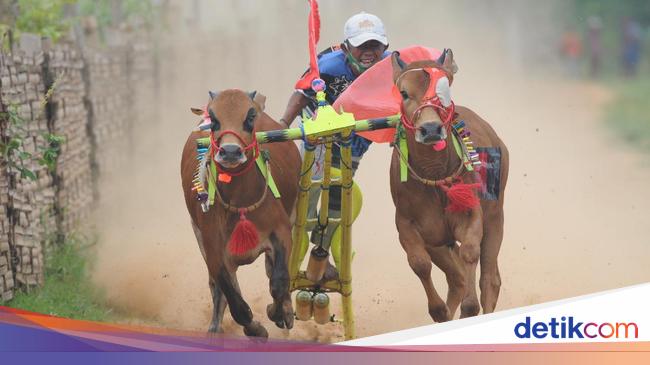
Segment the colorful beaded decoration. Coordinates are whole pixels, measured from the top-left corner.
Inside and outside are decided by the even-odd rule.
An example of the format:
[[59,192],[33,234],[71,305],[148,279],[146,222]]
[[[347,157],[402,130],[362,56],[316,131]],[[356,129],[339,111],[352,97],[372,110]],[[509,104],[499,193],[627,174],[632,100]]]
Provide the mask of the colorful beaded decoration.
[[452,124],[452,126],[456,134],[462,142],[465,151],[468,158],[464,163],[467,170],[473,170],[473,166],[480,166],[481,164],[479,155],[476,151],[470,138],[471,132],[468,130],[464,121],[460,120]]
[[193,186],[192,190],[196,191],[197,195],[197,199],[201,204],[203,212],[207,212],[209,208],[208,193],[205,188],[204,184],[207,171],[208,157],[207,159],[209,148],[207,147],[197,146],[197,159],[198,161],[197,170],[193,176]]

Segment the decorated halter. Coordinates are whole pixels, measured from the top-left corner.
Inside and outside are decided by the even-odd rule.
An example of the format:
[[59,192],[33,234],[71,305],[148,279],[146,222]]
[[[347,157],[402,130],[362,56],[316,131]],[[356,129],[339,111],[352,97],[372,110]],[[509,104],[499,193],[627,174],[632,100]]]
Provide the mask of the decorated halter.
[[[210,159],[215,159],[216,154],[222,150],[221,141],[224,136],[229,134],[235,136],[242,146],[246,146],[242,149],[244,154],[253,149],[253,157],[247,161],[245,165],[241,170],[233,171],[226,170],[215,161],[216,168],[222,182],[229,182],[231,177],[242,175],[249,171],[255,163],[255,161],[259,156],[260,152],[259,145],[255,136],[255,129],[251,133],[253,137],[253,141],[251,143],[247,144],[241,135],[234,131],[228,130],[221,131],[216,135],[217,131],[211,130],[210,135],[210,143],[211,147],[210,154]],[[203,117],[206,122],[211,120],[208,111],[208,106],[206,106]],[[226,177],[225,181],[222,179]]]
[[[402,117],[401,122],[405,129],[412,131],[416,129],[415,122],[424,108],[430,107],[435,109],[448,133],[453,133],[452,127],[460,137],[463,144],[459,145],[454,138],[454,143],[461,160],[459,166],[451,175],[439,180],[426,179],[417,174],[408,161],[406,141],[402,139],[396,149],[402,163],[403,169],[407,169],[414,178],[425,185],[437,187],[445,193],[448,199],[447,212],[466,212],[478,206],[480,202],[474,191],[481,187],[481,183],[464,183],[461,177],[467,168],[468,172],[473,162],[478,160],[478,155],[474,152],[472,144],[469,138],[469,131],[465,130],[465,122],[454,122],[455,114],[455,107],[450,97],[449,86],[450,77],[442,70],[435,68],[417,68],[404,71],[396,80],[393,91],[396,98],[400,99]],[[404,75],[413,71],[424,71],[430,75],[430,83],[422,99],[422,103],[412,114],[409,119],[405,112],[404,106],[399,89],[399,82]],[[442,140],[432,146],[435,151],[440,151],[446,148],[446,141]],[[469,157],[469,161],[463,161],[465,154]],[[402,181],[406,181],[404,172]],[[462,148],[462,153],[457,150]]]
[[[216,176],[212,173],[208,175],[208,193],[203,186],[205,175],[205,170],[209,168],[201,157],[194,181],[197,198],[201,203],[203,212],[207,212],[214,197],[229,212],[238,214],[239,218],[231,234],[228,244],[228,249],[231,255],[240,256],[246,254],[257,246],[259,242],[259,234],[257,228],[253,222],[247,219],[246,215],[260,207],[266,198],[268,190],[267,186],[275,186],[275,183],[268,184],[272,179],[268,158],[265,158],[265,168],[259,167],[264,171],[265,185],[261,197],[256,203],[246,207],[237,207],[224,200],[217,186],[217,181],[224,183],[230,183],[232,176],[244,175],[252,166],[256,164],[260,153],[259,145],[255,136],[255,130],[252,129],[253,141],[248,145],[239,134],[231,130],[225,130],[218,133],[211,129],[210,134],[210,149],[204,152],[210,159],[210,163],[216,171]],[[222,150],[221,139],[228,134],[234,135],[243,146],[243,154],[252,149],[254,155],[241,170],[233,172],[224,170],[215,159],[215,154]],[[205,130],[208,126],[212,126],[212,113],[206,105],[203,115],[204,119],[199,129]]]
[[[415,122],[420,116],[423,109],[428,108],[433,108],[440,117],[445,128],[450,132],[451,123],[453,120],[455,112],[455,107],[448,93],[449,87],[449,80],[445,72],[436,68],[416,68],[407,70],[400,75],[396,80],[393,91],[396,97],[399,98],[402,117],[402,124],[407,130],[416,131]],[[405,110],[399,86],[402,77],[408,73],[416,71],[424,71],[429,75],[430,79],[429,85],[422,99],[422,104],[418,106],[409,118]],[[444,148],[446,144],[439,149],[434,144],[434,149],[438,151]],[[444,89],[438,90],[439,85]],[[439,84],[446,82],[446,84]]]

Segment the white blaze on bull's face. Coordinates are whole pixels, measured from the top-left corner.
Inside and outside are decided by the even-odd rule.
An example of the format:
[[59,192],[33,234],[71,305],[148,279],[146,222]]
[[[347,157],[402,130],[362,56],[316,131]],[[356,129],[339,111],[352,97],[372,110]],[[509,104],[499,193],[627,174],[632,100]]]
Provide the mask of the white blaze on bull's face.
[[[432,145],[447,139],[447,132],[437,111],[435,108],[423,108],[415,125],[416,129],[415,138],[417,142],[428,145]],[[443,107],[448,108],[451,104],[451,100],[449,80],[445,75],[436,81],[435,90],[436,95],[439,99]]]
[[450,85],[449,80],[445,75],[437,81],[435,91],[443,106],[446,108],[450,106],[452,101],[451,96]]

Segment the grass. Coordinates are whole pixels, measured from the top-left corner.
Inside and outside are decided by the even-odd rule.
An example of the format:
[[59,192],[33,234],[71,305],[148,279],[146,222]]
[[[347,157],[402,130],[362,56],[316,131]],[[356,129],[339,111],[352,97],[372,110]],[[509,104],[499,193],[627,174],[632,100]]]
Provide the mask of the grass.
[[650,98],[650,76],[645,76],[635,79],[619,81],[612,84],[617,94],[617,96],[613,102],[609,104],[607,111],[606,123],[616,133],[626,141],[646,152],[650,152]]
[[31,289],[29,292],[17,291],[14,298],[6,304],[7,306],[45,314],[74,319],[97,321],[108,321],[114,319],[110,308],[102,304],[102,295],[91,283],[88,273],[89,256],[87,252],[88,244],[81,239],[72,238],[62,245],[51,244],[45,263],[45,282],[42,288]]

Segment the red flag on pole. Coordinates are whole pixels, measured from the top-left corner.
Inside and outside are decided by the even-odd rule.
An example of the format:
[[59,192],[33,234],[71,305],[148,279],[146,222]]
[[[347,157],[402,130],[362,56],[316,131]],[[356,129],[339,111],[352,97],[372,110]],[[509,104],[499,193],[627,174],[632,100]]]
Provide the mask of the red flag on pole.
[[317,0],[309,0],[310,6],[310,11],[308,24],[309,32],[309,41],[310,63],[309,71],[296,83],[295,88],[298,89],[308,89],[311,87],[311,83],[314,79],[319,78],[319,72],[317,58],[316,46],[319,40],[320,32],[320,19]]

